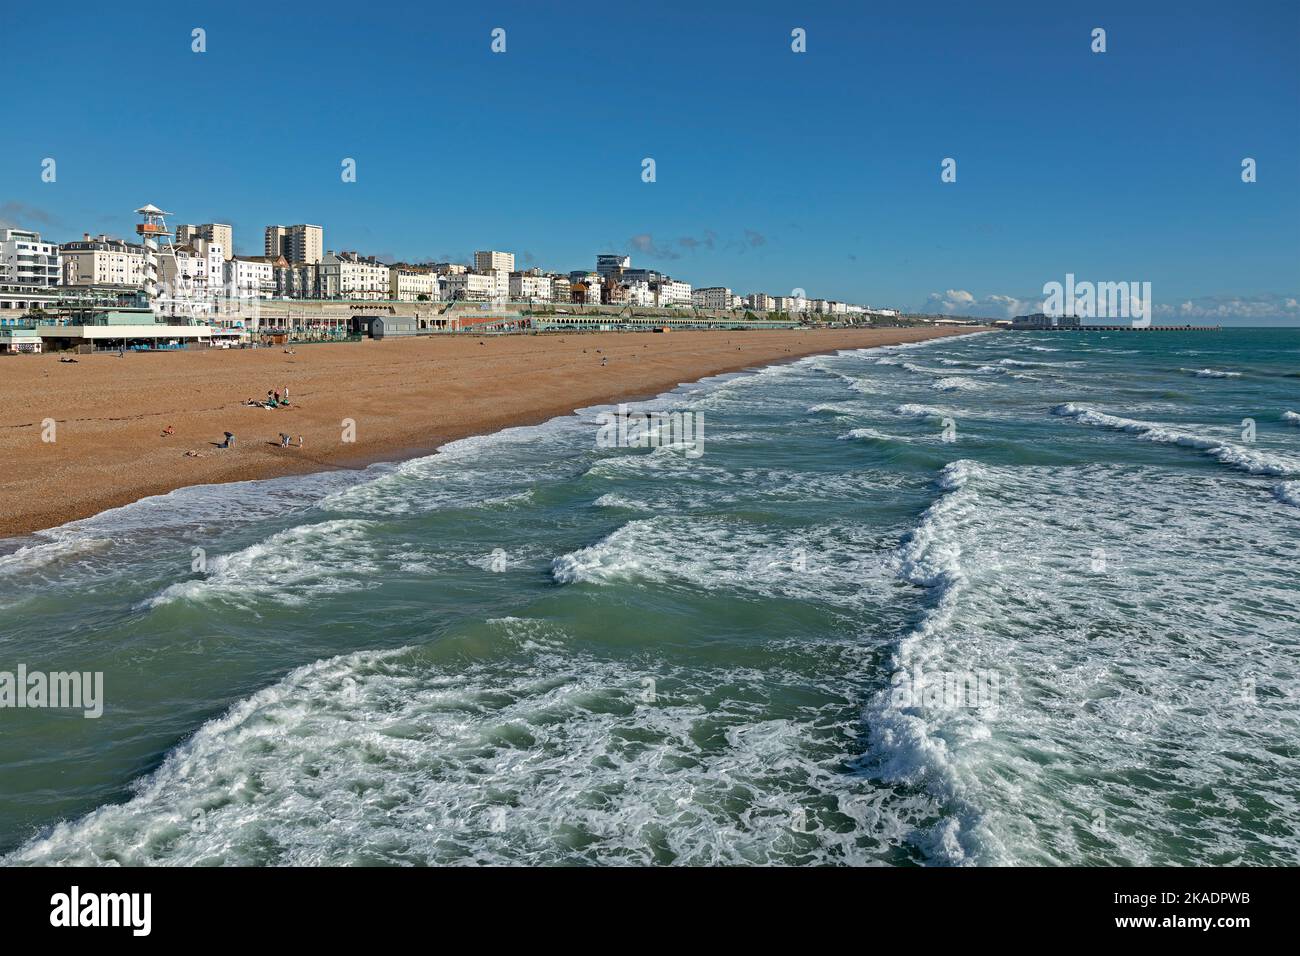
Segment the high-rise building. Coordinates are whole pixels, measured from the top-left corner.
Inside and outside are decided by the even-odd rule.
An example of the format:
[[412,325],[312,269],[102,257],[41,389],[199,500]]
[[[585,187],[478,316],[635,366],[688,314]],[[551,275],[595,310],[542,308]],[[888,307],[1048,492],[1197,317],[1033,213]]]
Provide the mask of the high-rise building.
[[474,263],[475,271],[482,273],[487,273],[499,271],[503,271],[507,274],[515,270],[515,258],[513,253],[494,251],[476,251],[474,255]]
[[321,263],[324,254],[323,239],[323,229],[320,225],[299,224],[290,226],[276,225],[266,226],[264,254],[271,257],[283,256],[289,263]]
[[623,270],[631,268],[631,261],[630,257],[618,254],[599,254],[596,258],[596,272],[603,278],[613,275]]
[[201,239],[207,243],[220,246],[223,252],[224,259],[228,260],[234,257],[233,244],[233,231],[231,225],[216,223],[208,223],[199,225],[185,224],[176,226],[176,245],[191,245],[195,239]]

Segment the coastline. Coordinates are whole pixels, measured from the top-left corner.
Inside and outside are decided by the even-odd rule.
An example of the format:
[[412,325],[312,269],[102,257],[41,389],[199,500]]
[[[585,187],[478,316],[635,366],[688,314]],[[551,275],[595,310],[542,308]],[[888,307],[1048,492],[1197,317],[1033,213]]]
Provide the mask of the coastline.
[[[297,346],[291,355],[280,348],[126,355],[80,355],[76,363],[61,363],[56,355],[6,357],[0,379],[0,459],[6,463],[0,474],[0,538],[23,536],[186,486],[234,482],[364,466],[430,454],[450,441],[570,414],[577,408],[644,399],[701,378],[846,349],[909,343],[988,330],[982,327],[929,328],[762,331],[675,331],[671,333],[557,333],[535,336],[438,336],[419,339]],[[291,406],[272,410],[242,404],[288,386]],[[303,448],[278,446],[280,431],[304,438]],[[343,441],[343,420],[355,421],[355,442]],[[217,449],[225,430],[236,434],[234,449]]]

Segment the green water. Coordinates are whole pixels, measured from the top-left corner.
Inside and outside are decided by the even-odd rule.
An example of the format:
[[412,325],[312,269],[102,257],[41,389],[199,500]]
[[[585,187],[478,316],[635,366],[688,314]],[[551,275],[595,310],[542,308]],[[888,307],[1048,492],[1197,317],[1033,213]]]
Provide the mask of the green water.
[[[600,448],[596,410],[456,444],[431,457],[366,471],[187,489],[0,546],[0,670],[103,672],[106,704],[98,720],[72,710],[0,709],[0,847],[10,862],[237,863],[1298,863],[1296,718],[1300,517],[1300,330],[1237,330],[1218,333],[1000,334],[828,356],[686,386],[641,407],[688,411],[704,419],[704,454],[692,459],[680,447]],[[944,686],[946,676],[984,688],[981,700],[904,691]]]

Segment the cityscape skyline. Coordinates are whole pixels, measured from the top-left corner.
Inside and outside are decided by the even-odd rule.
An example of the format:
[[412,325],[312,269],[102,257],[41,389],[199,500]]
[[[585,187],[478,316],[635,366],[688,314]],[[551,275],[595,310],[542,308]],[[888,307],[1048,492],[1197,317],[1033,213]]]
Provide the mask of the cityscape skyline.
[[[409,32],[365,24],[297,23],[288,12],[261,10],[253,32],[242,4],[198,15],[84,8],[76,35],[48,48],[50,74],[78,71],[96,49],[144,44],[165,76],[148,104],[125,106],[133,131],[88,100],[60,99],[57,88],[32,90],[35,101],[65,111],[58,127],[18,126],[1,158],[0,225],[32,229],[64,241],[103,232],[127,238],[141,197],[165,200],[183,222],[229,222],[238,254],[259,255],[266,223],[321,222],[334,237],[327,245],[395,261],[469,261],[474,248],[514,248],[521,268],[574,269],[599,252],[617,252],[692,283],[776,294],[814,288],[827,298],[921,311],[1001,317],[1033,309],[1043,284],[1069,273],[1101,280],[1152,282],[1157,320],[1204,319],[1232,324],[1300,320],[1295,263],[1300,260],[1297,126],[1286,109],[1295,92],[1285,56],[1300,13],[1280,3],[1257,4],[1255,18],[1239,18],[1205,4],[1181,19],[1073,6],[1048,13],[1023,4],[984,13],[941,4],[941,15],[894,13],[888,21],[836,12],[835,19],[760,2],[744,17],[698,13],[686,29],[598,7],[602,34],[639,41],[580,43],[568,20],[510,4],[486,14],[449,10],[433,20],[411,5],[392,8],[412,20]],[[275,94],[279,71],[316,67],[344,54],[355,67],[319,108],[296,113]],[[41,18],[26,10],[1,13],[9,36],[36,43]],[[621,79],[614,104],[590,93],[613,61]],[[255,102],[266,94],[271,109],[193,109],[193,102]],[[1092,53],[1090,32],[1104,20],[1108,47]],[[141,136],[163,155],[161,161],[141,164]],[[854,99],[826,95],[865,78]],[[790,32],[806,30],[806,53],[792,51]],[[1245,157],[1257,162],[1256,182],[1241,181]],[[58,162],[55,182],[40,179],[45,158]],[[946,158],[955,158],[956,182],[940,181]],[[340,165],[355,161],[355,182],[342,181]],[[195,28],[204,30],[205,51],[191,51]],[[643,182],[644,159],[654,159],[654,182]],[[708,56],[724,40],[736,58]],[[506,50],[490,49],[499,22]],[[925,125],[907,107],[923,100]]]

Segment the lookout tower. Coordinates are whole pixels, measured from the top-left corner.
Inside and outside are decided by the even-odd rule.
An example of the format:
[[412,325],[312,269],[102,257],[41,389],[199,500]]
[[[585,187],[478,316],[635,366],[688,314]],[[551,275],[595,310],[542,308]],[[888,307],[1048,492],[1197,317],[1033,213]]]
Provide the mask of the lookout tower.
[[158,253],[160,239],[170,245],[171,234],[165,222],[165,217],[170,214],[149,203],[136,210],[136,214],[142,216],[142,221],[136,227],[137,234],[141,237],[145,256],[145,291],[151,304],[158,296]]

